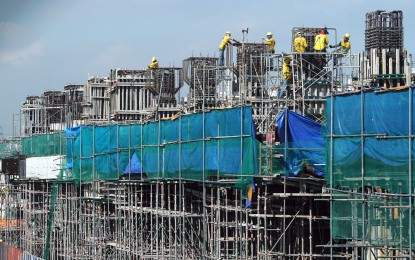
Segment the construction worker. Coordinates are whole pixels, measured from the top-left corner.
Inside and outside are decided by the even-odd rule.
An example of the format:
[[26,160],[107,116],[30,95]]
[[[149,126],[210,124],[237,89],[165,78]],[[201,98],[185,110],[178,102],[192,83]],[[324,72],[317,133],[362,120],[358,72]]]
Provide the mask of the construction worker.
[[338,51],[341,53],[347,54],[345,53],[350,53],[351,48],[351,44],[349,40],[350,38],[350,34],[348,33],[346,33],[343,38],[338,44],[334,45],[329,45],[330,48],[335,48],[340,47]]
[[305,52],[307,47],[308,47],[307,43],[305,38],[303,37],[301,32],[297,32],[296,35],[296,39],[295,37],[293,44],[295,53],[296,52]]
[[316,52],[325,52],[328,44],[329,44],[329,41],[326,35],[327,30],[323,29],[319,32],[319,34],[315,36],[315,40],[314,49]]
[[280,99],[283,95],[285,91],[287,91],[286,96],[286,97],[290,96],[287,94],[290,92],[290,88],[288,84],[291,84],[292,82],[292,71],[291,60],[293,60],[289,57],[286,57],[284,60],[282,68],[282,80],[281,89],[278,95],[278,96]]
[[[265,39],[265,37],[262,37],[262,39],[266,41],[267,45],[267,50],[268,48],[269,53],[274,54],[275,52],[275,39],[273,38],[273,34],[272,32],[268,32]],[[270,67],[272,70],[273,66],[273,58],[270,58]]]
[[219,46],[219,53],[218,62],[218,66],[224,66],[224,52],[226,47],[229,43],[232,44],[231,40],[235,42],[237,42],[235,39],[231,38],[231,32],[229,31],[227,31],[221,42]]
[[270,53],[275,53],[275,39],[273,38],[273,34],[272,32],[268,32],[265,39],[265,37],[263,37],[261,38],[267,42],[267,46]]
[[157,57],[152,57],[152,63],[147,67],[150,69],[154,69],[159,67],[158,62],[156,58]]
[[[324,53],[326,52],[326,48],[328,47],[329,41],[326,34],[328,34],[327,30],[326,29],[322,29],[319,33],[319,34],[315,36],[314,49],[314,51],[318,53],[322,53],[322,55],[314,55],[312,61],[314,67],[312,71],[317,72],[316,74],[318,76],[318,72],[322,70],[326,64],[326,58]],[[315,75],[311,75],[314,76],[316,76]]]

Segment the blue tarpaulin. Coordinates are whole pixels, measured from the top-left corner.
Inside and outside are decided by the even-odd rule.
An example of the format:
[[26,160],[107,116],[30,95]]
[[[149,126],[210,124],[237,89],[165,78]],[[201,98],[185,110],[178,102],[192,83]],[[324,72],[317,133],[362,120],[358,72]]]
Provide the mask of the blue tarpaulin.
[[284,110],[277,119],[278,132],[280,141],[282,145],[284,153],[284,165],[286,166],[287,174],[296,176],[305,165],[310,166],[314,173],[320,176],[324,176],[325,154],[325,140],[322,135],[321,130],[321,124],[308,118],[289,110]]
[[130,160],[129,164],[128,164],[123,173],[124,174],[139,174],[142,172],[142,168],[139,160],[136,153],[134,153]]

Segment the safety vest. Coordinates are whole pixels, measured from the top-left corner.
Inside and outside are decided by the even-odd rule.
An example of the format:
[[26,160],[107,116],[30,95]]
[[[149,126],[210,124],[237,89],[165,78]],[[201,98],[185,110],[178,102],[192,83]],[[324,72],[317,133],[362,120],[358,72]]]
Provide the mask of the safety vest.
[[149,66],[150,69],[158,68],[158,62],[156,61],[154,62],[152,62]]
[[306,40],[304,37],[298,37],[294,39],[294,48],[296,52],[305,52],[305,51],[308,46]]
[[273,51],[275,51],[275,39],[273,38],[269,39],[265,38],[265,42],[266,40],[268,44],[267,43],[268,50]]
[[320,34],[315,37],[315,41],[314,50],[319,51],[323,51],[325,50],[327,45],[329,42],[327,36],[324,34]]
[[348,41],[349,42],[344,42],[343,38],[340,43],[340,51],[350,52],[351,47],[351,43]]
[[287,80],[291,79],[291,65],[290,67],[289,62],[284,62],[283,65],[282,71],[283,73],[282,78]]
[[224,49],[228,43],[230,38],[230,36],[226,35],[225,35],[222,40],[221,44],[219,45],[219,49],[224,50]]

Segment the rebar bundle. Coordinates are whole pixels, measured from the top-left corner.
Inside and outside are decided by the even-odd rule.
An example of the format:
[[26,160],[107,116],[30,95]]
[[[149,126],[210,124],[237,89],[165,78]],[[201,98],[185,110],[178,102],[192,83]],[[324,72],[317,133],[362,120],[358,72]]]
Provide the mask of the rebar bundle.
[[404,39],[403,32],[403,15],[402,11],[393,11],[389,13],[379,10],[374,12],[368,13],[366,15],[365,44],[366,51],[368,51],[375,48],[379,50],[384,49],[388,49],[391,53],[398,49],[402,50],[403,46]]
[[217,79],[216,71],[214,68],[217,62],[217,58],[211,57],[191,57],[184,60],[183,63],[183,72],[184,80],[190,87],[194,91],[193,96],[198,99],[205,98],[213,97],[215,95]]
[[242,76],[245,77],[247,82],[251,82],[252,84],[259,83],[261,77],[266,71],[266,61],[262,55],[268,52],[266,44],[262,43],[245,43],[239,46],[237,50],[237,66]]

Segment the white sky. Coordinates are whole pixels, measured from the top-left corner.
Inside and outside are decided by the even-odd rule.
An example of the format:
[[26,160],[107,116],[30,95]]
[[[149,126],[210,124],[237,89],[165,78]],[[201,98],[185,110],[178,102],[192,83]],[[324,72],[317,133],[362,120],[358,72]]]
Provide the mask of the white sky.
[[152,56],[156,56],[161,66],[181,66],[182,60],[192,56],[217,55],[217,47],[226,30],[230,30],[234,38],[241,38],[243,29],[249,28],[248,41],[258,43],[268,30],[274,33],[277,52],[290,52],[291,32],[292,27],[335,27],[339,35],[350,32],[353,54],[364,50],[365,14],[377,10],[393,11],[402,9],[404,16],[405,45],[410,54],[414,52],[415,32],[415,0],[374,0],[325,1],[321,0],[307,1],[302,0],[292,1],[262,0],[254,1],[239,0],[220,1],[176,0],[172,1],[110,0],[0,0],[0,124],[6,137],[12,135],[13,116],[18,119],[21,104],[28,95],[40,95],[47,90],[62,90],[67,83],[84,84],[88,76],[108,76],[110,69],[118,68],[143,69],[149,64]]

